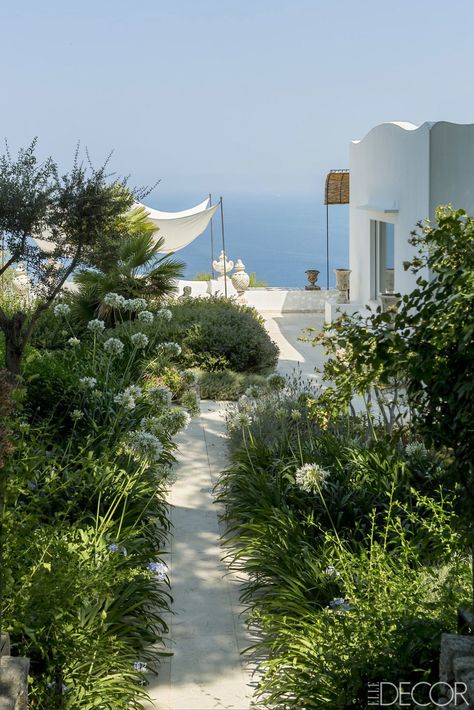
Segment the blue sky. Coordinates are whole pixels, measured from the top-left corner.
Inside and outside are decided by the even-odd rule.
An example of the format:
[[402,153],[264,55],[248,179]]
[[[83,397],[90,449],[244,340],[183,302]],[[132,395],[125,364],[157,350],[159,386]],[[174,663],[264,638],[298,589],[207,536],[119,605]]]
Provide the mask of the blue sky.
[[474,122],[473,59],[474,4],[469,0],[400,0],[396,2],[339,0],[148,0],[134,3],[121,0],[17,0],[1,8],[2,39],[0,49],[2,72],[1,132],[15,149],[38,134],[41,150],[68,164],[78,138],[90,151],[97,164],[113,149],[113,168],[132,177],[131,183],[151,183],[160,178],[162,198],[176,194],[237,193],[299,194],[321,193],[324,174],[331,167],[346,167],[349,140],[362,137],[374,124],[387,120]]

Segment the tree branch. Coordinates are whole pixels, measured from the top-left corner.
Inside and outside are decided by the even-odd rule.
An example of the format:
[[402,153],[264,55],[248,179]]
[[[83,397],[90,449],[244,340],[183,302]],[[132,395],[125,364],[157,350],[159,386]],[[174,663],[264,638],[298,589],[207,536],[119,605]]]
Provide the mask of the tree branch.
[[17,262],[17,257],[18,256],[14,255],[1,267],[0,268],[0,275],[2,275],[16,260]]

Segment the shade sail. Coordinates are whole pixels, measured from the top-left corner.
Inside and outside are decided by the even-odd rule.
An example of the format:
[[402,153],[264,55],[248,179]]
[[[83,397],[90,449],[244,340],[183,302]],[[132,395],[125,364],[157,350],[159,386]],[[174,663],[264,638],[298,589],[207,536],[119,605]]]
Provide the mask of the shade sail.
[[155,232],[156,239],[162,238],[165,240],[164,245],[161,251],[165,253],[173,252],[181,249],[187,246],[197,237],[204,232],[215,213],[218,207],[218,204],[208,208],[209,198],[198,205],[188,210],[172,213],[159,211],[140,204],[147,212],[149,221],[155,225],[157,231]]
[[[177,251],[185,247],[204,232],[218,208],[218,204],[209,207],[209,197],[206,200],[187,210],[175,212],[167,212],[156,210],[140,203],[135,203],[134,207],[141,207],[146,211],[148,220],[155,226],[156,230],[154,235],[156,239],[164,238],[164,246],[160,251],[167,253]],[[56,248],[55,244],[48,240],[48,232],[44,231],[41,239],[34,238],[35,243],[44,253],[52,253]]]

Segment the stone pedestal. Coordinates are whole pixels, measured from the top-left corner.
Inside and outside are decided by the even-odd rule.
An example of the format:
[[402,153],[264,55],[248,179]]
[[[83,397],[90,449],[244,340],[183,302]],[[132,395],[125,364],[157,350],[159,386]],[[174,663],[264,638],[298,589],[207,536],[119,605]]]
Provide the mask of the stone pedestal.
[[29,659],[24,657],[14,657],[10,656],[10,643],[8,635],[2,635],[0,638],[0,710],[26,710],[28,705],[28,683]]
[[350,279],[351,269],[335,269],[336,281],[336,287],[338,291],[338,296],[337,301],[342,304],[345,303],[349,303],[350,299]]

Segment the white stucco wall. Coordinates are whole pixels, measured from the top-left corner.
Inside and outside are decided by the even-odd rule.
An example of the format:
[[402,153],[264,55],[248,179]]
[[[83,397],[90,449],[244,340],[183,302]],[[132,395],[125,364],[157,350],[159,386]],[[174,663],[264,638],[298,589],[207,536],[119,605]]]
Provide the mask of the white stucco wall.
[[474,215],[474,124],[461,125],[445,122],[436,122],[432,127],[430,134],[430,211],[433,217],[436,206],[443,204],[451,203],[456,208],[462,208]]
[[[418,128],[412,124],[385,123],[375,127],[360,141],[352,143],[350,147],[350,239],[351,301],[364,304],[371,300],[370,219],[393,223],[395,228],[394,266],[395,270],[395,290],[405,294],[414,287],[414,276],[403,270],[403,262],[412,256],[413,250],[408,243],[409,236],[418,221],[430,216],[430,124],[426,123]],[[399,212],[385,213],[382,208],[396,208]],[[379,209],[360,209],[368,205]]]

